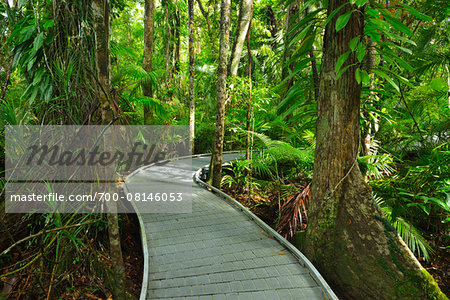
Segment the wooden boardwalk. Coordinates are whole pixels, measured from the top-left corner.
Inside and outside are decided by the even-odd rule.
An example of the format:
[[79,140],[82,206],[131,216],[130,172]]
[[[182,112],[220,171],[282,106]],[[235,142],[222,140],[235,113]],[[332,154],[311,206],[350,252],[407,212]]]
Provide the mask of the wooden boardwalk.
[[[192,179],[193,173],[209,163],[209,157],[197,157],[192,159],[192,169],[186,168],[186,161],[181,159],[163,165],[140,169],[127,180],[126,189],[131,193],[145,189],[141,184],[133,184],[133,178],[139,178],[139,182],[148,177],[148,182],[157,181],[159,186],[165,185],[167,189],[181,181],[191,180],[193,185],[192,213],[184,214],[141,214],[147,240],[149,266],[146,274],[147,284],[146,299],[239,299],[248,300],[266,299],[270,300],[307,299],[338,299],[314,268],[302,261],[284,245],[274,238],[267,228],[262,228],[238,208],[218,196],[194,183]],[[237,155],[227,154],[225,160],[235,159]],[[169,174],[177,174],[176,180]],[[167,174],[166,178],[161,178],[161,174]]]

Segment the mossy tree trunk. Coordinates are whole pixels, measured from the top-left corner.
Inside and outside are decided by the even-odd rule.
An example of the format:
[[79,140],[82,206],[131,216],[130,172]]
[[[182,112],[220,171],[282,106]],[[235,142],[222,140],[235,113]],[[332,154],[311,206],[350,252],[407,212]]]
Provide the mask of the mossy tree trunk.
[[[155,7],[154,0],[145,0],[144,23],[144,42],[143,65],[143,69],[147,72],[151,72],[152,70],[153,47],[153,43],[154,19],[154,13]],[[147,97],[153,97],[152,83],[148,82],[144,82],[142,85],[143,95]],[[149,104],[145,103],[144,106],[144,124],[150,124],[152,117],[151,108],[150,110]]]
[[[335,289],[350,299],[446,299],[430,275],[422,268],[411,252],[383,216],[381,212],[374,204],[370,187],[364,181],[357,163],[359,139],[359,125],[361,88],[356,82],[354,73],[359,64],[353,52],[343,66],[354,64],[338,80],[335,68],[338,57],[350,49],[349,44],[351,39],[364,34],[364,25],[363,12],[344,0],[329,0],[328,14],[343,5],[339,12],[326,27],[323,48],[322,70],[320,80],[314,173],[305,251],[306,255]],[[350,19],[342,30],[335,32],[336,19],[341,15],[354,9]]]
[[208,181],[216,188],[220,188],[222,168],[224,133],[225,107],[225,100],[227,96],[227,68],[229,44],[230,11],[231,4],[231,0],[221,0],[221,7],[220,39],[217,86],[217,101],[216,122],[215,141],[213,145],[213,151],[211,159],[210,169]]
[[[110,22],[110,5],[108,0],[93,0],[92,5],[93,19],[95,34],[96,66],[97,76],[101,86],[100,96],[101,116],[101,121],[103,125],[110,125],[114,120],[110,102],[109,100],[111,87],[110,72],[110,30],[109,26]],[[120,236],[116,203],[112,200],[108,205],[108,228],[110,247],[110,254],[113,266],[113,282],[112,291],[115,299],[126,299],[125,286],[125,270],[120,243]],[[104,193],[112,192],[107,184]],[[107,142],[108,138],[103,136],[105,147]]]

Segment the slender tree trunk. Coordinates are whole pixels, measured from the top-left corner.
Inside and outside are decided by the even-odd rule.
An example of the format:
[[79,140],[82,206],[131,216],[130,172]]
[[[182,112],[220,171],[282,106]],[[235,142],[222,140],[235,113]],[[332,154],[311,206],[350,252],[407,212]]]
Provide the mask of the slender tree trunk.
[[173,69],[174,69],[173,73],[178,73],[180,69],[180,50],[181,36],[180,32],[181,24],[180,16],[178,11],[175,11],[174,15],[176,22],[176,26],[174,29],[175,42],[176,42],[175,46],[174,55],[174,60]]
[[[253,120],[252,97],[252,58],[250,41],[251,33],[251,20],[249,26],[246,39],[247,41],[248,65],[248,89],[247,110],[246,127],[247,133],[246,150],[246,154],[245,158],[250,161],[250,166],[249,170],[245,172],[246,176],[246,187],[249,200],[252,196],[252,186],[251,177],[253,169],[252,160],[253,131],[252,124],[254,124]],[[252,10],[251,19],[253,14],[253,6]]]
[[10,59],[9,57],[10,62],[7,67],[6,72],[6,76],[4,84],[2,87],[0,99],[0,101],[5,101],[5,98],[9,83],[12,70],[12,66],[14,59],[13,55],[11,55]]
[[253,1],[251,0],[241,0],[240,5],[240,9],[238,21],[238,26],[236,29],[236,31],[232,49],[229,70],[229,76],[236,76],[239,64],[240,59],[242,54],[244,44],[248,31],[252,13]]
[[[154,18],[154,8],[155,10],[154,0],[145,0],[144,25],[144,44],[143,65],[143,69],[148,73],[152,71],[153,44]],[[152,84],[149,82],[142,85],[143,95],[147,97],[153,97]],[[150,108],[148,104],[144,104],[144,124],[150,124],[152,117]]]
[[252,26],[252,22],[251,18],[253,17],[253,1],[252,4],[250,18],[250,23],[248,24],[247,39],[247,45],[248,67],[248,88],[247,111],[247,150],[245,153],[245,159],[250,159],[252,154],[250,149],[251,143],[251,137],[254,135],[250,133],[251,128],[252,114],[252,50],[250,46],[250,34]]
[[[317,137],[312,194],[309,210],[310,215],[304,252],[325,278],[350,299],[441,299],[445,298],[430,275],[422,268],[411,252],[373,202],[371,190],[363,179],[357,163],[359,139],[359,128],[361,88],[355,80],[354,72],[359,65],[354,51],[349,57],[343,66],[354,64],[337,80],[335,68],[338,57],[349,50],[349,43],[352,38],[363,35],[364,23],[363,12],[352,5],[348,4],[348,0],[329,0],[328,14],[343,5],[339,12],[327,26],[324,39],[323,54],[316,133]],[[337,33],[335,29],[336,17],[355,9],[345,27]]]
[[172,53],[171,48],[172,50],[172,40],[173,32],[172,27],[170,22],[171,16],[171,14],[169,10],[169,6],[167,2],[170,0],[165,0],[165,12],[166,34],[165,56],[166,83],[166,84],[168,88],[170,87],[169,82],[171,80],[172,74],[172,67],[171,63]]
[[188,94],[189,98],[189,136],[191,144],[191,153],[194,154],[194,146],[195,124],[195,86],[194,63],[194,20],[193,22],[194,14],[194,0],[188,0],[188,19],[189,50],[189,90]]
[[230,11],[231,4],[231,0],[222,0],[221,5],[220,40],[217,87],[217,101],[216,124],[215,142],[213,146],[213,150],[210,167],[209,177],[208,181],[211,182],[214,187],[220,188],[222,168],[224,132],[225,108],[225,100],[227,96],[227,68],[229,44]]
[[[95,34],[96,64],[97,75],[102,89],[100,93],[101,116],[103,125],[111,124],[113,117],[112,111],[109,99],[109,95],[111,87],[110,76],[110,30],[109,26],[110,22],[110,8],[108,0],[93,0],[92,5],[93,19]],[[108,204],[108,228],[110,247],[110,254],[113,264],[114,285],[112,288],[115,299],[126,299],[125,286],[125,271],[120,244],[120,240],[118,218],[116,203],[112,202]],[[112,192],[106,190],[104,192]]]
[[[247,109],[246,128],[247,132],[246,151],[246,159],[250,161],[252,155],[251,151],[252,133],[250,133],[251,129],[252,115],[252,58],[250,42],[251,32],[251,20],[253,12],[253,7],[251,7],[250,23],[248,28],[246,40],[247,42],[248,64],[248,87],[249,91],[247,102]],[[249,192],[251,189],[249,186]]]
[[170,77],[171,70],[170,65],[170,61],[171,55],[170,50],[172,39],[172,32],[171,27],[169,21],[170,17],[169,16],[168,6],[166,2],[165,12],[166,34],[165,59],[166,78]]
[[93,0],[92,3],[93,19],[95,32],[96,64],[97,75],[101,86],[100,96],[101,116],[102,122],[107,124],[114,119],[113,118],[112,109],[109,100],[109,96],[111,84],[110,79],[110,69],[111,65],[110,58],[110,39],[109,16],[110,13],[109,8],[109,0]]

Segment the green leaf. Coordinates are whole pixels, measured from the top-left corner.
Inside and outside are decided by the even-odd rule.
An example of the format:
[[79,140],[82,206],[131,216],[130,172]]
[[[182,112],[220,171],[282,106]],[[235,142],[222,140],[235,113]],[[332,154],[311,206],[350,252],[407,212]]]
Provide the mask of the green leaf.
[[370,81],[370,76],[367,72],[366,70],[362,70],[361,73],[362,82],[364,85],[369,83]]
[[397,92],[400,92],[400,90],[398,86],[393,80],[392,78],[382,71],[378,69],[372,69],[373,73],[374,73],[380,77],[384,78],[389,83],[394,87]]
[[379,12],[377,10],[373,9],[370,9],[366,11],[366,14],[373,17],[377,17],[378,19],[379,15]]
[[[19,41],[24,42],[31,38],[37,26],[34,23],[33,25],[27,26],[21,30],[20,29],[20,34],[18,31],[18,36],[15,37],[20,39],[19,40]],[[15,34],[11,36],[12,37],[16,36],[15,35]]]
[[395,43],[392,43],[394,46],[403,51],[411,55],[412,55],[412,51],[410,49],[400,46]]
[[32,90],[31,94],[28,100],[30,105],[33,103],[36,98],[37,94],[39,90],[39,86],[35,86]]
[[407,11],[411,14],[419,19],[430,22],[430,21],[434,20],[432,18],[426,15],[419,12],[413,8],[405,4],[400,3],[404,8]]
[[41,79],[43,74],[44,74],[44,68],[40,68],[35,74],[32,85],[35,85],[40,82]]
[[355,64],[352,64],[348,65],[341,69],[337,74],[337,80],[344,74],[347,69],[351,67],[357,65]]
[[300,45],[294,53],[295,54],[297,54],[301,56],[306,54],[309,53],[312,48],[313,44],[315,40],[315,33],[313,30],[313,28],[310,28],[310,32],[302,41]]
[[428,205],[421,203],[419,203],[419,207],[428,215],[429,215],[431,209],[430,208]]
[[365,54],[365,45],[363,43],[359,43],[356,51],[358,61],[361,63],[363,58],[364,58]]
[[368,18],[367,22],[372,26],[374,30],[379,30],[385,32],[387,32],[389,28],[389,23],[383,20],[376,18]]
[[352,39],[349,44],[351,50],[354,51],[359,41],[359,37],[356,37]]
[[393,27],[401,32],[405,33],[407,35],[412,36],[413,34],[411,30],[404,24],[399,20],[398,19],[393,17],[387,13],[382,13],[387,22],[393,26]]
[[[323,26],[326,27],[326,26],[334,17],[340,10],[341,8],[347,4],[349,3],[347,2],[346,2],[340,6],[328,15],[327,19],[324,24]],[[325,8],[325,5],[324,6]]]
[[339,73],[339,71],[351,52],[352,51],[348,51],[346,52],[339,57],[336,63],[336,65],[335,69],[336,73]]
[[47,20],[43,25],[44,29],[47,29],[54,26],[54,21],[52,18],[51,20]]
[[38,34],[34,41],[33,46],[33,51],[36,52],[42,47],[44,39],[44,33],[42,32]]
[[379,42],[381,38],[381,36],[377,30],[372,26],[369,24],[367,24],[364,29],[365,34],[369,36],[374,42]]
[[447,88],[447,85],[442,78],[434,78],[430,83],[431,88],[434,90],[441,92],[446,92]]
[[52,85],[49,85],[49,86],[46,90],[44,94],[44,99],[47,103],[50,100],[52,95],[53,89]]
[[36,57],[33,57],[32,59],[28,61],[27,67],[27,71],[30,72],[36,60]]
[[360,84],[362,79],[361,78],[361,69],[359,68],[357,68],[355,72],[355,78],[358,84]]
[[349,20],[352,13],[352,11],[350,11],[338,17],[337,21],[336,22],[336,31],[338,31],[345,27],[347,24]]
[[358,7],[361,7],[366,4],[368,0],[356,0],[355,3]]

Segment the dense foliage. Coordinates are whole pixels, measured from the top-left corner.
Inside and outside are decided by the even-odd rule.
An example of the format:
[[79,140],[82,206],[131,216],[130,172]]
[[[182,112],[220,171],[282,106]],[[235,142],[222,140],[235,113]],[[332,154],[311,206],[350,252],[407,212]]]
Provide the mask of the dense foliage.
[[[361,66],[354,74],[357,81],[362,85],[360,167],[375,194],[374,199],[416,256],[429,260],[449,253],[450,193],[450,85],[450,10],[445,0],[395,1],[356,0],[351,2],[364,9],[365,33],[350,42],[350,51],[338,58],[336,71],[339,78],[350,66],[343,67],[350,53],[354,51]],[[326,1],[298,1],[299,5],[293,8],[294,1],[274,0],[254,1],[247,51],[243,51],[236,76],[228,77],[228,97],[226,101],[224,150],[249,149],[253,156],[224,169],[223,185],[231,189],[233,194],[256,195],[252,206],[268,202],[274,211],[273,224],[290,239],[307,225],[308,188],[312,178],[317,110],[318,74],[321,70],[323,32],[330,19],[326,13]],[[95,73],[94,33],[89,0],[74,1],[3,1],[0,5],[0,121],[3,129],[5,125],[37,124],[70,124],[89,125],[101,123],[98,95],[102,90]],[[186,1],[166,0],[156,2],[154,21],[153,71],[147,72],[142,68],[144,33],[143,14],[145,1],[111,0],[111,66],[112,82],[110,102],[115,116],[122,124],[144,124],[144,103],[150,106],[152,113],[151,124],[189,124],[188,76],[188,11]],[[196,119],[194,144],[196,153],[211,152],[214,136],[220,15],[220,1],[197,0],[195,4],[194,29]],[[77,230],[66,231],[60,246],[71,245],[65,250],[56,249],[58,257],[63,256],[59,251],[76,250],[74,259],[78,259],[79,249],[90,246],[81,242]],[[68,220],[52,215],[23,217],[31,223],[61,226],[71,223],[82,223],[86,219]],[[238,26],[239,2],[232,1],[230,43],[234,42]],[[336,30],[344,29],[353,11],[340,16],[336,23]],[[143,84],[152,84],[154,97],[143,96]],[[96,235],[102,225],[100,221],[92,234]],[[62,238],[48,235],[51,243]],[[0,256],[0,265],[9,256]]]

